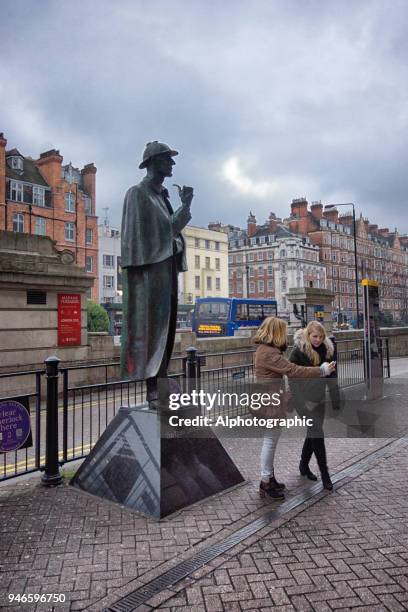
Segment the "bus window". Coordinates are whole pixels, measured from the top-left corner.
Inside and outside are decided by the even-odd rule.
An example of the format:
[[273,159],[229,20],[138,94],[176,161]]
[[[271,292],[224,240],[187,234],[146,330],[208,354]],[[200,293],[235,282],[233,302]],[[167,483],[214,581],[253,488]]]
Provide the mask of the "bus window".
[[263,314],[262,305],[260,304],[249,304],[248,307],[248,320],[253,321],[258,321],[263,320],[264,316]]
[[205,302],[200,304],[199,309],[199,317],[204,320],[208,318],[212,320],[223,321],[227,321],[229,312],[229,304],[222,302]]
[[237,321],[247,321],[248,319],[248,304],[238,303],[236,306],[236,317],[235,317]]
[[277,311],[276,304],[264,304],[263,307],[263,314],[264,318],[272,316],[277,316]]

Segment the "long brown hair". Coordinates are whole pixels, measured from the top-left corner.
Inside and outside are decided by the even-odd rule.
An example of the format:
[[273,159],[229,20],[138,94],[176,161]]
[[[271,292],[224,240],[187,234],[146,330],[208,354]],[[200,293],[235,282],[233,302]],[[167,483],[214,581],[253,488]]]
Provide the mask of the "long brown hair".
[[314,349],[310,341],[310,337],[311,333],[315,332],[322,336],[322,343],[324,343],[326,339],[326,333],[325,329],[323,325],[317,321],[310,321],[306,327],[304,335],[305,345],[305,352],[307,356],[313,364],[315,366],[320,365],[320,357],[318,353]]
[[272,316],[265,319],[260,326],[253,340],[255,344],[267,344],[282,349],[286,347],[287,339],[287,323],[283,320]]

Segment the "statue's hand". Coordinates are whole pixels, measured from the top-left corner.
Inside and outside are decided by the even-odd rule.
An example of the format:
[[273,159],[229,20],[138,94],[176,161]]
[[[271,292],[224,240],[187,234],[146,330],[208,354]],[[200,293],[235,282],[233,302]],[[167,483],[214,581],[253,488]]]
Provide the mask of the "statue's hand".
[[183,205],[189,207],[190,207],[193,197],[193,188],[188,186],[186,186],[180,187],[179,185],[175,184],[173,185],[178,188],[179,196]]

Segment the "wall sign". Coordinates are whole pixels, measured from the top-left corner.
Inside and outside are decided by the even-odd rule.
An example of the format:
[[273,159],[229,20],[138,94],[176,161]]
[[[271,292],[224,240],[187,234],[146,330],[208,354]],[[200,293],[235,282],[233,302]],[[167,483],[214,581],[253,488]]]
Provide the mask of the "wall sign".
[[30,415],[27,407],[18,401],[9,399],[0,402],[0,452],[5,453],[10,451],[14,451],[23,447],[32,446],[31,430]]
[[58,296],[58,346],[81,346],[81,298],[80,294],[62,294],[61,292]]

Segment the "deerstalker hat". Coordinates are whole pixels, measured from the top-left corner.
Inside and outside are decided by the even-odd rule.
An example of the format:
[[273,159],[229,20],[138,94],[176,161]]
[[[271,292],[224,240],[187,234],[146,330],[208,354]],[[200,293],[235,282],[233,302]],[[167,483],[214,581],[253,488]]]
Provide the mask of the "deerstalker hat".
[[146,167],[148,161],[154,156],[167,153],[171,156],[179,155],[177,151],[173,150],[167,145],[158,141],[154,141],[146,144],[146,146],[143,155],[143,161],[139,165],[139,169],[142,169]]

